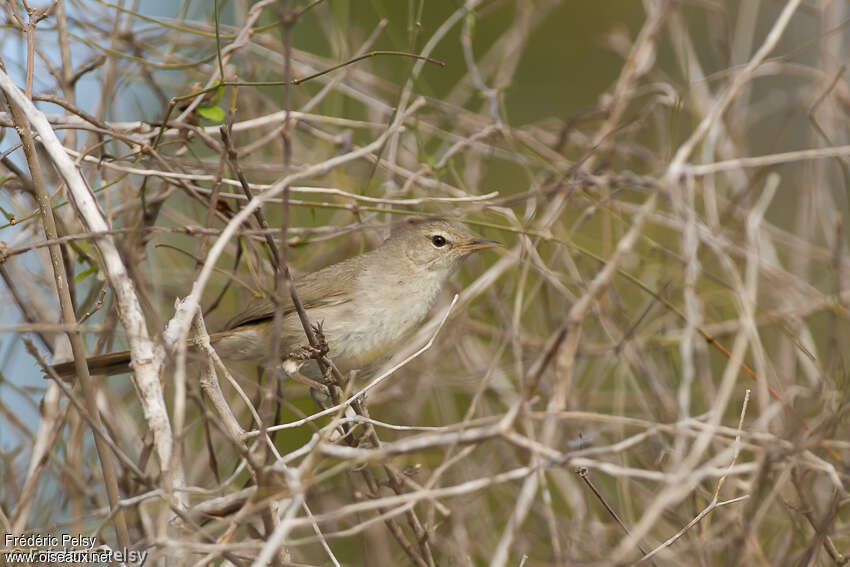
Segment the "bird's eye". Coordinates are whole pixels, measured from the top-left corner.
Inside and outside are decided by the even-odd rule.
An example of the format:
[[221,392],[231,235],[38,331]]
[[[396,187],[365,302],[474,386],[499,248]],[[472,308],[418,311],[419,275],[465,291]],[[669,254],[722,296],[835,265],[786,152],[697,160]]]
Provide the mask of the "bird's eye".
[[438,234],[431,237],[431,241],[434,246],[438,248],[444,247],[447,243],[446,238]]

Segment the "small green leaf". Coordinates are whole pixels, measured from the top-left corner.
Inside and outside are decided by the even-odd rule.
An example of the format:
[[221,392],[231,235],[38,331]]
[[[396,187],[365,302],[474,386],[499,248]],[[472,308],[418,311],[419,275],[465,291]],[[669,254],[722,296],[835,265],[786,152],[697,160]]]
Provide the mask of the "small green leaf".
[[97,272],[97,268],[96,266],[92,266],[87,270],[83,272],[82,272],[75,277],[75,282],[78,283],[80,282],[90,275]]
[[[85,240],[81,240],[76,243],[77,247],[82,251],[87,254],[91,252],[91,247]],[[80,255],[76,257],[77,263],[82,265],[88,262],[88,259],[83,256],[84,255]]]
[[225,89],[223,86],[221,86],[217,88],[216,93],[213,99],[211,104],[216,106],[223,96]]
[[0,207],[0,211],[6,219],[7,221],[11,221],[15,218],[14,214],[7,211],[1,206]]
[[224,110],[216,105],[205,105],[201,106],[198,106],[196,112],[202,117],[208,120],[219,123],[224,121],[226,114]]

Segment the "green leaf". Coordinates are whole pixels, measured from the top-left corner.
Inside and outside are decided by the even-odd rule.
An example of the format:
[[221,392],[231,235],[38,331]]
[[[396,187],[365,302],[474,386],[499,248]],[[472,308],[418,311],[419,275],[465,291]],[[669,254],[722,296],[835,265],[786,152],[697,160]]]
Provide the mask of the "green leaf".
[[97,272],[97,268],[96,266],[92,266],[87,270],[83,272],[82,272],[75,277],[75,282],[78,283],[80,282],[90,275]]
[[436,165],[437,163],[434,155],[429,153],[424,156],[423,155],[424,159],[431,169],[434,170],[436,169]]
[[0,211],[6,219],[8,221],[10,221],[15,218],[14,214],[7,211],[1,206],[0,207]]
[[[76,245],[79,249],[87,254],[91,252],[92,248],[85,240],[77,241]],[[84,256],[80,255],[76,257],[77,263],[82,265],[87,263],[88,261]]]
[[196,112],[202,117],[208,120],[219,123],[224,121],[226,114],[223,109],[216,105],[201,105],[203,106],[198,106]]
[[216,90],[216,93],[213,99],[211,104],[216,106],[223,96],[225,89],[223,86],[219,86]]

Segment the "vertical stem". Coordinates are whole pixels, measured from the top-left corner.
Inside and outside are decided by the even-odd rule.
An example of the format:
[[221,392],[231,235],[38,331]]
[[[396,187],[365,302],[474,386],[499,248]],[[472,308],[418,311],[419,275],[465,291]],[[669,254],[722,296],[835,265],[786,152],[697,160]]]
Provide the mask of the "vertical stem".
[[[23,113],[11,98],[7,95],[6,100],[19,134],[30,172],[44,226],[46,238],[55,241],[58,237],[52,208],[29,123]],[[119,495],[117,479],[107,445],[97,434],[93,436],[101,464],[109,505],[115,511],[114,522],[119,544],[125,548],[129,547],[129,537],[125,518],[119,506]],[[82,388],[87,409],[97,427],[102,425],[96,403],[94,386],[90,376],[86,360],[87,355],[85,345],[79,332],[69,328],[67,333],[75,360],[75,369]],[[68,279],[59,244],[50,244],[49,251],[63,320],[70,325],[77,321],[68,285]]]

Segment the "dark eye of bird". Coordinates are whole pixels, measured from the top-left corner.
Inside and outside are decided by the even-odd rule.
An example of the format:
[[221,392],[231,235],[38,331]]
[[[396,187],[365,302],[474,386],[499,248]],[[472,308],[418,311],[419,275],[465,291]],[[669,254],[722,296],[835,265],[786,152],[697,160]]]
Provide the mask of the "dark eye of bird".
[[439,248],[444,246],[448,243],[447,242],[446,238],[441,235],[437,234],[439,235],[433,235],[431,238],[432,243],[434,246]]

